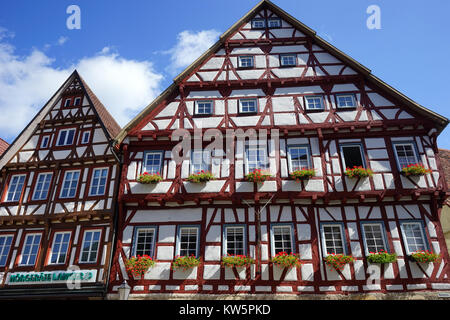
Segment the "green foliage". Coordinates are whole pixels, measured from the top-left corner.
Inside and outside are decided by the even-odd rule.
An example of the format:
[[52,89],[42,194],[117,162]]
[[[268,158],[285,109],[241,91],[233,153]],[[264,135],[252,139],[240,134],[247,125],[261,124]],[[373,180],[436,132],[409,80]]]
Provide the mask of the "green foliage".
[[426,250],[420,250],[422,251],[417,251],[411,254],[411,256],[416,262],[423,263],[436,262],[441,260],[441,256],[440,254],[436,254],[430,251]]
[[129,259],[125,260],[126,270],[130,272],[135,276],[141,276],[145,274],[150,267],[154,266],[155,262],[151,257],[147,255],[142,255],[144,256],[137,255],[139,256],[135,257],[134,256]]
[[402,168],[401,173],[406,176],[420,176],[428,174],[432,172],[432,170],[428,169],[427,169],[421,164],[411,164],[407,166]]
[[193,255],[189,256],[177,256],[175,260],[172,263],[172,270],[181,269],[185,270],[198,266],[200,262],[200,258],[197,258]]
[[282,268],[286,267],[290,268],[291,267],[301,266],[301,262],[299,256],[296,254],[289,253],[289,254],[285,252],[279,252],[279,253],[275,255],[272,259],[272,263]]
[[298,182],[301,180],[305,180],[315,176],[315,170],[313,169],[301,169],[303,170],[299,170],[293,171],[290,175],[291,177]]
[[367,257],[368,262],[373,263],[381,263],[379,264],[387,263],[391,263],[397,261],[397,257],[396,253],[388,254],[385,250],[381,250],[378,252],[370,252],[368,256]]
[[203,170],[201,171],[191,175],[186,179],[189,181],[195,183],[200,183],[209,181],[215,178],[213,174],[211,172],[207,172]]
[[150,174],[146,172],[142,173],[137,179],[137,183],[138,182],[142,184],[146,184],[157,183],[163,180],[159,172],[155,174]]
[[355,260],[352,256],[342,254],[338,254],[330,253],[325,259],[325,263],[330,267],[336,270],[343,270],[346,264]]
[[354,168],[346,168],[345,175],[349,177],[350,178],[362,178],[372,176],[373,172],[369,169],[366,169],[361,166],[357,167],[357,166],[352,167]]
[[253,258],[245,256],[246,255],[232,255],[228,254],[227,256],[223,256],[222,259],[222,265],[226,267],[230,267],[231,268],[237,266],[241,267],[242,266],[250,266],[250,265],[255,263],[255,261]]
[[253,170],[245,176],[245,177],[247,181],[256,182],[262,182],[266,181],[270,176],[271,178],[271,174],[266,171],[264,171],[260,169],[255,169]]

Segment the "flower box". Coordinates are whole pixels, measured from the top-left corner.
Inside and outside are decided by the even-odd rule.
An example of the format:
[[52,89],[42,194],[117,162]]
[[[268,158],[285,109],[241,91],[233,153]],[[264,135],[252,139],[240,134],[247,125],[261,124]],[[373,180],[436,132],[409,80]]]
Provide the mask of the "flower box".
[[407,176],[422,176],[428,174],[432,172],[432,170],[426,168],[421,164],[411,164],[407,166],[402,168],[401,173],[402,175]]
[[352,167],[354,168],[346,168],[345,175],[350,178],[363,178],[367,177],[372,176],[373,173],[370,169],[366,169],[361,166],[357,167],[357,166]]
[[301,169],[303,170],[298,170],[294,171],[290,174],[291,178],[297,181],[298,182],[301,180],[306,180],[314,176],[315,176],[315,170],[313,169]]
[[245,175],[245,179],[248,181],[255,182],[263,182],[267,180],[267,179],[271,177],[271,175],[269,172],[261,170],[262,169],[254,169],[249,173]]
[[130,257],[132,258],[126,260],[125,262],[126,270],[132,273],[134,277],[135,276],[143,276],[147,271],[147,270],[155,265],[155,261],[149,256],[148,255],[144,255],[142,256],[138,255],[137,257]]
[[396,261],[398,256],[394,253],[390,254],[383,250],[378,251],[380,252],[370,252],[368,256],[367,257],[367,261],[371,263],[377,263],[381,264],[386,263],[392,263]]
[[207,172],[202,170],[202,171],[190,175],[187,179],[189,181],[195,183],[201,183],[209,181],[215,178],[213,174],[211,172]]
[[441,255],[432,252],[427,250],[420,250],[422,251],[417,251],[411,254],[410,257],[413,261],[420,263],[432,263],[440,261],[441,257]]
[[137,182],[143,184],[154,184],[159,182],[163,180],[160,174],[158,173],[154,174],[150,174],[146,172],[142,173],[144,174],[139,175],[138,179],[137,177]]
[[285,267],[289,268],[299,266],[301,266],[301,261],[298,255],[298,254],[289,253],[289,254],[285,252],[280,252],[274,256],[271,260],[274,265],[276,265],[281,268],[285,268]]
[[228,268],[237,267],[246,267],[251,265],[255,263],[255,261],[253,258],[243,255],[228,255],[222,257],[222,265],[225,267],[230,267]]
[[193,268],[199,265],[200,261],[200,258],[197,258],[193,255],[189,256],[177,256],[174,261],[173,261],[171,266],[173,270],[182,269],[185,271],[189,269]]
[[352,256],[341,254],[337,254],[331,253],[333,254],[328,254],[328,255],[325,259],[325,263],[331,268],[335,269],[336,270],[343,270],[346,264],[351,262],[355,260]]

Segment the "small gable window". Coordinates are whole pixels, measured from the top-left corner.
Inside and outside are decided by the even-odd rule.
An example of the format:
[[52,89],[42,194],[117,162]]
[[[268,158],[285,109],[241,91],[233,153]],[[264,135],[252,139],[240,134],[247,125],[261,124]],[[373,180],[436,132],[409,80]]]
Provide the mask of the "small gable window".
[[73,143],[76,129],[62,129],[64,130],[60,130],[57,141],[56,146],[61,146],[72,145]]
[[81,103],[81,97],[76,97],[74,101],[74,105],[77,106],[79,106]]
[[281,26],[281,19],[279,18],[269,18],[267,21],[268,27],[271,28],[280,28]]
[[306,110],[324,110],[324,107],[323,100],[322,96],[307,96],[309,97],[305,97],[306,105]]
[[254,65],[254,60],[253,56],[240,56],[238,60],[238,67],[241,68],[252,68]]
[[195,104],[195,114],[198,115],[212,115],[213,111],[213,101],[196,101]]
[[69,107],[71,104],[71,98],[67,98],[64,103],[65,108],[66,107]]
[[280,55],[280,62],[281,66],[296,66],[297,62],[296,55],[294,54],[284,54]]
[[337,95],[336,97],[337,103],[337,107],[340,108],[356,108],[356,103],[355,96],[352,94],[345,94],[340,95]]
[[50,137],[48,136],[43,136],[41,142],[41,146],[39,146],[43,149],[47,148],[48,146]]
[[256,99],[242,99],[240,100],[239,101],[239,113],[243,114],[246,113],[257,113],[258,110],[257,101]]
[[265,19],[260,18],[256,18],[252,20],[252,28],[254,29],[258,29],[265,28]]
[[81,143],[84,144],[85,144],[89,143],[90,137],[90,133],[89,131],[85,131],[84,133],[83,131]]

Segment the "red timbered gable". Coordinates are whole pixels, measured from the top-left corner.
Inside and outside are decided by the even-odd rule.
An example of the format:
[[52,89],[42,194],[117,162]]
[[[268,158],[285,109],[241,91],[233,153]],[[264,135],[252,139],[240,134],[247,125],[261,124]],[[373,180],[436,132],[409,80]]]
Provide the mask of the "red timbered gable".
[[[118,242],[112,268],[110,292],[112,298],[125,279],[132,286],[132,294],[203,293],[216,294],[257,293],[272,294],[392,292],[449,289],[448,257],[438,217],[447,189],[437,151],[437,137],[449,121],[411,100],[376,77],[369,70],[322,39],[312,30],[270,2],[263,0],[220,37],[219,41],[176,78],[173,84],[147,107],[118,134],[117,140],[123,150],[124,164],[119,191]],[[144,252],[158,261],[143,277],[135,277],[126,270],[125,263],[128,258]],[[373,264],[367,262],[368,252],[380,249],[397,254],[397,261],[382,267],[373,278]],[[231,253],[250,255],[256,264],[245,268],[221,267],[221,257]],[[183,137],[191,137],[187,144],[202,157],[205,150],[210,161],[199,166],[193,152],[179,161],[173,151]],[[302,267],[278,268],[271,259],[281,251],[297,253],[303,262]],[[324,261],[330,253],[351,254],[355,260],[340,271],[331,270]],[[439,263],[422,265],[410,260],[413,251],[427,249],[441,254],[443,258]],[[177,255],[197,256],[201,263],[188,271],[175,270],[170,266]],[[427,175],[410,177],[401,173],[403,166],[420,162],[430,171]],[[374,172],[370,177],[352,178],[344,173],[351,162]],[[253,168],[264,169],[272,176],[260,183],[249,182],[245,175]],[[200,184],[189,181],[188,176],[201,169],[209,170],[215,178]],[[298,182],[291,175],[298,167],[313,169],[315,176]],[[139,183],[139,176],[148,171],[160,174],[163,180],[153,184]],[[256,147],[244,138],[254,129],[261,143]],[[208,148],[212,141],[220,143]]]
[[[115,194],[118,184],[119,170],[118,161],[110,146],[112,139],[121,129],[76,71],[73,73],[16,139],[0,159],[1,170],[4,183],[1,193],[0,214],[0,239],[10,234],[14,237],[12,242],[1,242],[8,255],[0,263],[2,277],[0,296],[23,296],[37,294],[53,295],[60,291],[67,295],[102,296],[106,282],[113,235],[113,218],[115,210]],[[65,281],[39,279],[25,281],[26,274],[20,272],[28,272],[28,280],[34,272],[48,273],[50,278],[76,270],[82,274],[81,289],[72,292]],[[27,292],[23,291],[24,285],[31,289]],[[45,284],[48,290],[41,288]]]

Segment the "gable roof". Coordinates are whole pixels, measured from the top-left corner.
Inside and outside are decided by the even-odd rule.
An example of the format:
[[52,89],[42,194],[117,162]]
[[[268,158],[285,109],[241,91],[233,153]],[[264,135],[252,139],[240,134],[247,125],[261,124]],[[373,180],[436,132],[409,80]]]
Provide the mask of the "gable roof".
[[361,64],[323,39],[313,30],[268,0],[262,0],[246,14],[221,35],[218,41],[176,77],[171,85],[146,107],[120,131],[116,138],[116,143],[120,143],[133,128],[156,107],[176,90],[179,83],[188,76],[191,72],[205,61],[210,55],[214,53],[224,44],[225,40],[245,22],[249,21],[251,17],[258,13],[261,10],[265,8],[269,9],[294,27],[313,39],[317,44],[358,72],[364,75],[367,81],[376,87],[390,94],[409,107],[424,116],[433,120],[437,127],[438,134],[448,125],[449,119],[435,112],[428,109],[409,98],[371,73],[371,70]]
[[6,151],[9,146],[9,145],[6,141],[1,138],[0,139],[0,156]]
[[39,124],[53,107],[60,97],[66,90],[70,86],[72,82],[78,79],[81,83],[87,97],[88,97],[89,101],[98,117],[102,126],[103,127],[108,139],[112,140],[120,131],[120,126],[115,121],[103,105],[84,81],[76,70],[74,71],[54,94],[29,123],[3,153],[2,155],[0,152],[0,169],[13,157],[23,144],[27,142],[29,138],[33,135]]

